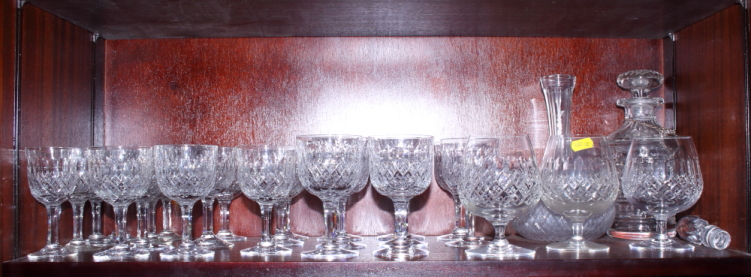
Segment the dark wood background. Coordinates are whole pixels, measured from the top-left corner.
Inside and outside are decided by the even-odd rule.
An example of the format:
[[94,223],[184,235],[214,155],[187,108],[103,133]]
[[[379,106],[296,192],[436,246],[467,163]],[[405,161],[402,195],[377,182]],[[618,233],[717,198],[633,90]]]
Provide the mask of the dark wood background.
[[[389,133],[426,133],[441,138],[474,134],[494,134],[529,133],[539,156],[548,133],[544,102],[537,77],[554,73],[569,73],[580,77],[574,94],[573,133],[607,134],[621,124],[623,114],[614,101],[629,94],[615,87],[616,74],[633,69],[651,69],[665,72],[663,40],[627,39],[465,37],[332,37],[121,40],[90,41],[90,33],[27,4],[22,16],[19,146],[85,146],[97,142],[108,145],[125,144],[201,143],[230,146],[254,143],[291,143],[296,133],[352,133],[365,135]],[[731,232],[733,249],[747,250],[746,129],[742,10],[735,6],[679,32],[675,50],[678,134],[695,136],[707,187],[702,198],[692,212]],[[21,256],[43,247],[47,228],[44,208],[31,197],[21,169],[17,211],[22,221],[11,224],[20,228],[17,239],[12,237],[5,212],[3,216],[3,250],[9,241],[17,240]],[[434,184],[428,191],[412,200],[411,232],[435,236],[450,231],[453,215],[450,197]],[[369,189],[352,196],[347,229],[354,234],[375,235],[391,231],[391,201]],[[306,193],[296,199],[292,209],[293,231],[309,235],[320,235],[323,230],[319,199]],[[232,203],[232,229],[239,234],[257,236],[260,232],[257,204],[242,197]],[[61,235],[65,243],[71,238],[70,208],[64,210]],[[3,86],[3,133],[7,133],[6,119],[8,90]],[[105,233],[112,231],[112,213],[107,214]],[[3,50],[3,70],[13,57]],[[8,206],[7,183],[3,185],[3,206]],[[93,76],[92,67],[95,63],[100,70]]]

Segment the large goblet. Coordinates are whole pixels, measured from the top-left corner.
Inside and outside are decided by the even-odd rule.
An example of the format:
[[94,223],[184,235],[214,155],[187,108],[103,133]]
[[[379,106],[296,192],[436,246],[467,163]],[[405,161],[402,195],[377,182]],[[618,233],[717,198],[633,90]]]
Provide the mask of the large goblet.
[[220,210],[219,229],[215,236],[226,242],[232,242],[247,241],[247,237],[234,234],[229,228],[229,218],[230,214],[229,207],[233,199],[237,198],[242,193],[237,180],[237,168],[236,159],[234,155],[234,148],[226,147],[220,147],[220,158],[217,169],[217,185],[214,192]]
[[572,222],[573,236],[568,240],[547,245],[547,250],[580,252],[603,251],[609,251],[609,246],[587,241],[583,237],[583,222],[592,215],[602,213],[612,206],[618,193],[619,180],[616,174],[611,150],[605,137],[590,136],[575,137],[569,136],[554,136],[548,141],[541,168],[541,175],[543,187],[542,201],[552,210],[563,215]]
[[285,247],[301,246],[304,245],[304,241],[308,239],[308,237],[303,236],[292,233],[290,224],[289,211],[292,198],[304,190],[304,188],[296,175],[295,178],[295,184],[289,191],[288,195],[275,201],[273,209],[275,213],[276,228],[274,238],[275,242],[279,245]]
[[438,143],[434,145],[434,178],[439,186],[440,187],[451,194],[453,199],[455,216],[454,227],[450,233],[436,237],[438,241],[452,241],[459,240],[465,237],[468,230],[461,225],[461,218],[464,213],[459,195],[457,192],[455,187],[448,186],[444,179],[441,166],[442,160],[442,145]]
[[395,228],[395,238],[383,244],[383,248],[374,252],[374,256],[384,259],[393,260],[403,260],[420,258],[428,255],[429,251],[416,247],[417,242],[412,239],[408,232],[409,200],[425,191],[429,186],[432,180],[434,156],[433,149],[433,136],[374,136],[369,139],[370,180],[372,185],[379,193],[390,198],[394,204]]
[[[448,138],[441,140],[441,150],[440,157],[441,161],[439,171],[443,180],[446,184],[446,186],[450,188],[458,195],[458,187],[465,181],[464,176],[464,161],[467,138]],[[457,240],[447,242],[445,245],[449,247],[464,248],[481,246],[487,244],[483,237],[475,235],[475,215],[469,210],[465,208],[464,219],[465,217],[466,232],[464,236]],[[461,199],[458,201],[461,203]]]
[[470,138],[465,151],[464,168],[464,181],[458,187],[458,193],[467,209],[476,215],[482,216],[490,222],[495,228],[495,238],[489,245],[466,250],[466,255],[484,258],[500,258],[526,256],[534,256],[536,251],[512,245],[505,239],[505,230],[510,221],[520,214],[524,214],[539,201],[541,190],[541,183],[540,178],[531,144],[527,136],[509,136],[494,138]]
[[213,203],[215,198],[228,190],[236,178],[235,168],[234,164],[235,160],[232,147],[219,147],[217,156],[216,177],[214,188],[207,196],[202,199],[203,215],[203,232],[200,238],[196,239],[196,243],[199,247],[216,250],[217,249],[226,249],[234,245],[230,242],[226,242],[217,237],[213,231]]
[[[77,160],[78,171],[77,178],[73,179],[75,190],[69,197],[68,200],[71,204],[73,209],[73,237],[69,243],[67,243],[65,247],[72,252],[83,252],[98,249],[83,238],[83,226],[84,206],[87,200],[94,198],[95,194],[91,187],[91,183],[87,181],[86,172],[86,160],[85,155],[82,158]],[[83,150],[81,149],[75,150],[83,156]]]
[[236,157],[238,165],[237,179],[241,189],[246,196],[260,204],[262,223],[262,240],[254,247],[241,250],[242,255],[285,255],[290,254],[292,250],[276,244],[270,233],[272,212],[275,201],[288,197],[289,193],[297,183],[296,176],[296,154],[293,146],[254,145],[256,146],[237,146]]
[[114,207],[116,219],[117,245],[107,250],[95,253],[93,258],[97,261],[106,260],[125,260],[134,258],[138,256],[148,256],[150,251],[141,249],[133,249],[126,239],[126,225],[127,211],[130,204],[142,197],[147,192],[152,176],[153,157],[151,148],[134,146],[119,146],[117,147],[89,148],[88,168],[91,178],[99,184],[93,187],[96,195]]
[[28,182],[32,196],[46,207],[48,220],[47,244],[40,250],[27,255],[31,260],[42,259],[56,260],[75,253],[65,248],[59,244],[59,224],[60,206],[75,190],[76,179],[79,178],[79,164],[82,157],[81,149],[75,148],[51,147],[42,147],[40,148],[26,148]]
[[303,186],[312,194],[320,198],[323,203],[325,227],[325,239],[316,250],[301,252],[303,258],[330,260],[357,257],[359,252],[342,249],[336,244],[337,233],[335,219],[335,215],[338,200],[348,195],[357,184],[355,181],[359,178],[362,170],[362,159],[364,142],[360,136],[350,135],[305,135],[297,137],[298,175]]
[[211,250],[198,247],[192,239],[192,208],[195,203],[207,195],[213,188],[216,180],[215,173],[218,151],[218,146],[210,145],[198,145],[183,144],[179,145],[155,145],[155,164],[158,186],[164,195],[177,202],[181,206],[182,224],[182,240],[178,247],[160,253],[160,257],[168,259],[183,258],[210,257],[215,253]]
[[656,236],[648,240],[630,244],[630,248],[641,250],[676,251],[690,251],[694,249],[692,245],[672,239],[667,235],[667,220],[672,216],[693,206],[698,200],[703,189],[703,182],[697,153],[691,137],[666,137],[662,138],[633,138],[627,157],[622,180],[623,193],[630,203],[654,216],[657,223]]

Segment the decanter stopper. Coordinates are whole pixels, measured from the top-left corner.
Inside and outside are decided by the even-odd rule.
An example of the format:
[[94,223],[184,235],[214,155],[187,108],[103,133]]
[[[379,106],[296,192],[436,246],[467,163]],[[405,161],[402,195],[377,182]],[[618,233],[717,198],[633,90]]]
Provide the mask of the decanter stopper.
[[624,89],[632,92],[632,98],[644,98],[649,97],[649,92],[654,89],[660,87],[664,81],[664,77],[660,73],[649,70],[632,70],[618,75],[617,80],[618,86]]
[[691,243],[721,250],[727,248],[731,240],[729,233],[714,225],[709,224],[707,221],[693,215],[684,217],[677,223],[676,230],[679,236],[679,237]]

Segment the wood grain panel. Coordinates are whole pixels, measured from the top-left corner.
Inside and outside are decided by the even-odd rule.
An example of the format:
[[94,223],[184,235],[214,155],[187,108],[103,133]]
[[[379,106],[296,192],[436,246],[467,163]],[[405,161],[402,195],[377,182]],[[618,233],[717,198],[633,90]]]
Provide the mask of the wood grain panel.
[[700,156],[700,161],[704,182],[704,189],[699,201],[689,213],[698,215],[712,223],[728,231],[732,237],[730,248],[747,251],[747,184],[748,180],[747,163],[748,156],[747,139],[747,95],[745,79],[744,30],[743,11],[739,6],[735,6],[697,23],[679,32],[676,47],[677,134],[692,136]]
[[[20,132],[18,141],[20,148],[40,146],[71,146],[84,147],[92,144],[92,45],[89,32],[31,5],[25,5],[22,11],[22,22],[20,88],[19,104],[20,108]],[[19,204],[17,208],[22,216],[19,226],[20,231],[18,237],[21,256],[40,249],[46,242],[46,209],[31,196],[25,176],[25,162],[21,162],[21,178],[19,182]],[[72,236],[72,217],[69,204],[65,204],[61,219],[61,241],[65,244]]]
[[[616,74],[633,69],[663,70],[662,40],[626,39],[411,37],[340,37],[308,38],[240,38],[152,40],[106,40],[103,112],[103,142],[109,145],[187,143],[202,143],[229,146],[258,143],[292,144],[295,134],[316,133],[351,133],[365,135],[392,133],[420,133],[436,135],[436,139],[470,135],[529,134],[539,156],[548,136],[544,100],[537,81],[540,76],[555,73],[567,73],[579,76],[574,96],[572,127],[574,133],[607,134],[620,126],[624,113],[615,104],[616,99],[630,95],[615,86]],[[411,232],[428,235],[447,233],[451,227],[453,214],[450,196],[433,184],[429,191],[413,200],[410,221]],[[391,201],[369,189],[352,197],[348,226],[352,233],[370,235],[388,233],[392,228]],[[291,211],[294,232],[319,236],[323,231],[320,201],[306,193],[295,201]],[[232,203],[232,225],[242,235],[258,235],[259,217],[254,203],[243,198]]]
[[15,191],[14,176],[15,167],[14,150],[15,89],[16,81],[16,65],[17,19],[15,5],[17,1],[3,0],[0,4],[0,123],[0,205],[0,241],[0,260],[4,261],[14,258],[15,242],[15,225],[14,195]]

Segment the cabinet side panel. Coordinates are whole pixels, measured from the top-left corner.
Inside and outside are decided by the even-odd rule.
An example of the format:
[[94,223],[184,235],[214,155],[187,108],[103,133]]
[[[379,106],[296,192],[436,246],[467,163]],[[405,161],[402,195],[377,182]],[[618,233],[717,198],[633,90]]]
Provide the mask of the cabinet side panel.
[[[22,23],[20,89],[19,105],[20,109],[20,127],[19,142],[20,148],[40,146],[68,146],[83,147],[91,145],[92,131],[92,44],[90,40],[90,33],[72,24],[30,5],[25,5],[22,11]],[[19,210],[21,217],[19,229],[20,251],[22,256],[37,250],[45,245],[47,225],[45,207],[34,199],[30,193],[25,175],[26,164],[21,151],[21,178],[19,184]],[[69,204],[64,204],[60,227],[61,243],[66,243],[72,238],[72,216]]]
[[17,30],[16,1],[10,0],[3,0],[0,4],[0,56],[0,260],[4,261],[14,258],[15,224],[14,196],[15,192],[14,171],[15,166],[14,157],[14,134],[15,98],[16,78]]
[[[296,134],[321,133],[351,133],[365,135],[396,133],[422,133],[435,135],[436,139],[472,135],[530,134],[537,155],[541,156],[548,133],[545,105],[538,78],[546,74],[566,73],[578,76],[573,102],[573,133],[606,134],[616,129],[623,121],[623,110],[615,106],[616,99],[629,96],[615,85],[615,78],[620,72],[636,69],[662,70],[662,40],[612,39],[465,37],[306,37],[302,38],[251,38],[140,40],[110,40],[106,42],[104,117],[104,143],[108,145],[129,144],[202,143],[228,146],[263,143],[292,144]],[[434,184],[425,193],[411,200],[410,231],[426,235],[446,234],[453,226],[452,198]],[[392,228],[392,202],[368,187],[350,198],[348,231],[356,234],[373,235],[390,232]],[[305,193],[296,199],[291,209],[293,230],[307,235],[320,235],[323,231],[320,200]],[[260,227],[257,204],[243,197],[231,204],[231,228],[241,235],[259,235]],[[489,225],[483,223],[481,231],[491,232]]]
[[692,136],[700,156],[700,161],[704,184],[702,195],[698,202],[688,213],[695,214],[728,231],[732,237],[730,248],[745,251],[747,242],[747,166],[746,100],[744,41],[744,24],[742,7],[736,5],[680,31],[676,43],[677,134]]

